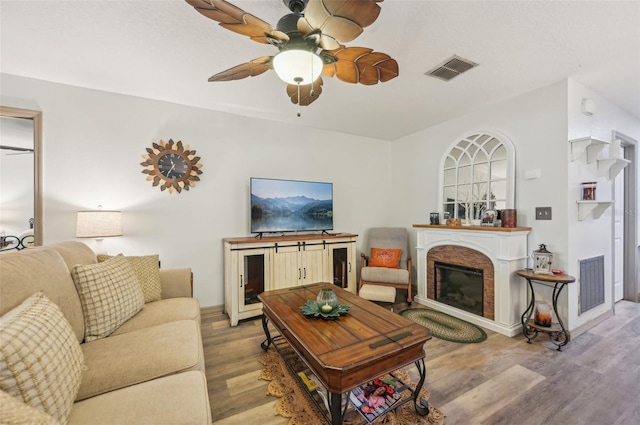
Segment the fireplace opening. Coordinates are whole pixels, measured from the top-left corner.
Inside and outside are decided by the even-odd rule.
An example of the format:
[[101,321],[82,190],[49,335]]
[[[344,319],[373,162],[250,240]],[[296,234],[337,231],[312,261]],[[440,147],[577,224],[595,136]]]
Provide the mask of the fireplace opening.
[[456,265],[439,262],[435,262],[435,298],[437,301],[451,306],[480,316],[484,316],[484,304],[483,296],[484,292],[483,283],[483,270],[475,268]]

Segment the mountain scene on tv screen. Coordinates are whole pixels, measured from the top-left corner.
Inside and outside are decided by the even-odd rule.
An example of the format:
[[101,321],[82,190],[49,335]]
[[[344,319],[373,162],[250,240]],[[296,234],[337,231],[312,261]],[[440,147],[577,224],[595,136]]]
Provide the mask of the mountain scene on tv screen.
[[332,200],[320,200],[307,197],[302,195],[287,197],[262,198],[251,194],[251,209],[252,231],[256,232],[310,230],[332,230],[333,206]]

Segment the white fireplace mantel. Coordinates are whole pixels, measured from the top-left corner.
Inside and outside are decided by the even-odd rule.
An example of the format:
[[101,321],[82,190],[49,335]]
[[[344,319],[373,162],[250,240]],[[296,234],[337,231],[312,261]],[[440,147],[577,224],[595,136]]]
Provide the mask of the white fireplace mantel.
[[[502,334],[511,337],[521,332],[521,316],[527,305],[526,281],[516,275],[516,271],[526,267],[528,255],[527,250],[527,238],[531,228],[527,227],[506,228],[471,226],[454,227],[439,225],[421,225],[417,224],[413,226],[417,233],[417,294],[414,299],[416,302]],[[427,256],[430,249],[443,245],[460,246],[476,250],[484,254],[492,261],[494,269],[494,321],[427,298]]]

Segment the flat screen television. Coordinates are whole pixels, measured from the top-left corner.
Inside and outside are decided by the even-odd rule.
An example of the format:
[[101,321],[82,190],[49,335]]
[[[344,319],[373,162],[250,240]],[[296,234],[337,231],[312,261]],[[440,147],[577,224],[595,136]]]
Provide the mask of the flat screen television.
[[250,182],[251,206],[251,233],[258,233],[306,231],[325,231],[333,229],[333,183],[272,179],[251,177]]

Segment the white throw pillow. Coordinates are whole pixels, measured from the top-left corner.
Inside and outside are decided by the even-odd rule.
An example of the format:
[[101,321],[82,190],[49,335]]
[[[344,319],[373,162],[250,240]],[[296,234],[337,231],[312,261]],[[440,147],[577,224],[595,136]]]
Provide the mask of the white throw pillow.
[[139,312],[144,306],[144,296],[140,285],[131,265],[121,254],[102,263],[87,265],[77,265],[72,268],[71,274],[79,294],[84,314],[85,330],[85,341],[91,341],[109,336],[125,322]]
[[48,299],[42,292],[38,292],[0,318],[0,390],[31,406],[48,414],[62,423],[66,423],[79,389],[82,371],[84,365],[83,354],[73,330],[58,306]]

